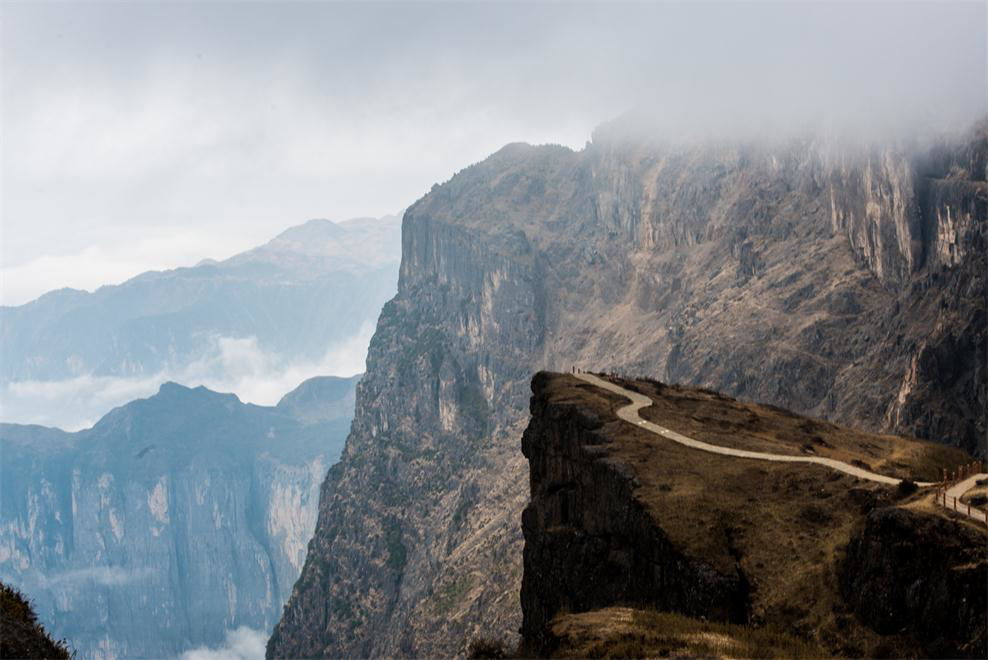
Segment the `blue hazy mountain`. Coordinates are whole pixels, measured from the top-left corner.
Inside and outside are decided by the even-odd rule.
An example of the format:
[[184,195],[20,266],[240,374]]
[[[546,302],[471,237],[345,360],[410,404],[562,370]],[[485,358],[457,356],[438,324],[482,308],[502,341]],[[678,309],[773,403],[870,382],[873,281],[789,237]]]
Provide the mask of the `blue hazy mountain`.
[[40,426],[0,424],[0,579],[31,596],[40,619],[55,637],[68,639],[81,656],[171,657],[196,646],[221,644],[227,631],[244,626],[266,633],[277,619],[299,573],[316,520],[319,487],[329,466],[337,461],[350,426],[356,379],[315,378],[303,383],[274,407],[245,404],[235,396],[166,382],[155,395],[111,410],[92,428],[73,433]]
[[[0,420],[75,428],[91,423],[113,406],[154,392],[167,379],[232,391],[254,402],[275,403],[250,390],[253,384],[271,383],[288,374],[265,394],[276,396],[313,374],[362,372],[363,353],[382,304],[395,293],[400,256],[400,217],[334,222],[317,219],[289,229],[264,245],[219,262],[206,260],[196,266],[144,273],[125,282],[89,292],[67,289],[50,292],[27,304],[0,309],[0,396],[3,400]],[[339,368],[340,360],[357,354],[356,363]]]

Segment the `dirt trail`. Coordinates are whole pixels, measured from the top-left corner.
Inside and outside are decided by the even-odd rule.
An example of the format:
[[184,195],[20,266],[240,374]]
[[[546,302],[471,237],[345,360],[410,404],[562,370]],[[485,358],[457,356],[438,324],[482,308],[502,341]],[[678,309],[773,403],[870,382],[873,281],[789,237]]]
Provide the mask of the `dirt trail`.
[[[901,483],[901,479],[875,473],[838,460],[820,457],[786,455],[737,449],[707,443],[683,435],[655,424],[640,417],[638,411],[653,404],[649,397],[626,389],[592,374],[586,373],[575,373],[576,378],[630,399],[632,403],[619,409],[616,414],[619,418],[658,435],[691,448],[716,454],[740,458],[778,462],[818,464],[850,475],[862,479],[894,486]],[[931,482],[918,482],[919,487],[930,487],[938,484]]]

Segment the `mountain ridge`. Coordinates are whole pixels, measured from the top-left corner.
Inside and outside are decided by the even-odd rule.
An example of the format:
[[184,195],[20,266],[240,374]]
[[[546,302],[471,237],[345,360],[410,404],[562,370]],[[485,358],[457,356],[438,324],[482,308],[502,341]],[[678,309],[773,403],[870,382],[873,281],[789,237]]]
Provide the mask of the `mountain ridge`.
[[[112,406],[155,391],[160,381],[198,382],[235,390],[255,402],[259,393],[279,396],[309,375],[354,373],[362,369],[352,354],[360,353],[383,303],[395,291],[400,255],[400,226],[394,217],[333,225],[333,236],[299,241],[272,239],[269,243],[219,263],[144,273],[118,285],[104,286],[92,293],[64,290],[46,294],[28,304],[0,309],[0,394],[4,398],[3,420],[14,422],[32,422],[77,428],[91,423]],[[283,389],[276,391],[266,383],[283,381]],[[317,235],[326,228],[316,224]]]
[[[850,152],[840,168],[805,141],[788,141],[782,146],[740,145],[663,148],[596,140],[580,153],[557,147],[512,147],[465,169],[412,205],[405,213],[398,293],[382,310],[357,395],[357,411],[342,459],[324,483],[318,526],[301,576],[267,647],[269,657],[361,655],[451,655],[464,650],[468,639],[483,633],[516,639],[522,539],[519,521],[527,496],[517,443],[526,422],[529,376],[538,369],[565,371],[574,366],[654,375],[664,381],[702,386],[867,430],[921,435],[983,452],[986,407],[985,330],[971,321],[985,315],[985,167],[969,167],[970,179],[944,180],[940,196],[924,205],[896,203],[914,198],[926,177],[916,163],[926,156],[889,147]],[[974,133],[971,144],[945,144],[943,163],[982,153],[988,134]],[[924,242],[923,261],[912,258],[912,236]],[[974,359],[960,358],[948,346],[967,345]]]
[[[40,619],[55,635],[69,639],[81,657],[130,656],[173,656],[196,647],[222,643],[226,631],[242,626],[267,631],[300,569],[315,522],[318,488],[329,466],[336,461],[350,424],[353,379],[330,379],[338,392],[323,403],[310,396],[293,408],[242,403],[236,395],[166,382],[155,395],[115,408],[90,429],[71,433],[45,427],[0,423],[0,461],[3,508],[0,518],[0,577],[31,595]],[[312,384],[306,381],[296,391],[311,393]]]

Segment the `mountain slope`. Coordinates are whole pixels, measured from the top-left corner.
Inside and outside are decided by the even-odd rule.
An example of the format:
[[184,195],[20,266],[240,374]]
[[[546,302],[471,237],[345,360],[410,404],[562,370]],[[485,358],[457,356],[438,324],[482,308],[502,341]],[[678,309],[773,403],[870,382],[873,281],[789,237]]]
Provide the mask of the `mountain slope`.
[[462,651],[471,637],[483,633],[512,637],[518,629],[521,546],[520,515],[528,496],[519,440],[527,418],[528,378],[542,367],[566,372],[573,365],[653,375],[665,381],[696,384],[869,430],[895,431],[984,452],[988,387],[985,374],[986,202],[984,127],[962,141],[921,150],[890,146],[844,147],[816,139],[772,143],[677,144],[629,139],[618,125],[599,129],[585,151],[511,144],[482,162],[467,168],[414,204],[405,214],[398,294],[382,311],[358,393],[354,423],[340,464],[331,470],[321,492],[319,520],[304,569],[268,645],[269,656],[436,656]]
[[3,420],[77,427],[102,415],[113,406],[154,392],[162,381],[171,380],[231,389],[255,402],[261,400],[247,386],[270,380],[287,371],[299,372],[278,394],[309,376],[332,371],[348,351],[346,342],[364,342],[384,302],[394,293],[400,254],[400,222],[393,216],[380,219],[360,219],[338,224],[320,219],[287,230],[267,244],[220,262],[207,261],[193,267],[145,273],[119,285],[105,286],[92,293],[69,290],[51,292],[30,303],[16,307],[0,307],[0,392],[4,398]]
[[236,396],[166,382],[155,396],[114,409],[90,429],[72,434],[39,426],[0,425],[0,458],[2,509],[0,516],[0,576],[33,596],[38,616],[56,636],[68,638],[83,657],[110,656],[167,657],[197,646],[222,643],[225,631],[241,626],[269,630],[303,564],[305,547],[315,525],[318,488],[328,468],[339,456],[352,414],[354,378],[308,381],[284,398],[293,404],[265,407],[241,403]]
[[[958,517],[934,504],[934,488],[919,491],[860,477],[826,465],[741,458],[684,446],[620,416],[632,395],[651,403],[640,411],[645,418],[693,439],[720,447],[786,457],[827,458],[870,468],[882,476],[927,481],[970,460],[963,451],[931,443],[852,430],[769,406],[743,403],[711,391],[622,378],[586,382],[583,375],[539,373],[532,380],[531,419],[521,442],[530,466],[531,500],[524,512],[523,632],[527,647],[544,655],[585,635],[598,646],[597,655],[618,654],[622,645],[666,636],[667,654],[702,635],[706,620],[753,626],[763,635],[784,632],[819,650],[807,657],[985,657],[988,539],[984,525]],[[620,605],[641,608],[631,631],[608,633],[613,624],[629,617],[597,612],[598,630],[558,631],[581,618],[572,615]],[[685,614],[693,620],[650,622],[649,610]],[[794,657],[784,649],[737,656],[726,648],[720,653],[733,657]],[[754,631],[738,628],[724,646],[742,646]]]

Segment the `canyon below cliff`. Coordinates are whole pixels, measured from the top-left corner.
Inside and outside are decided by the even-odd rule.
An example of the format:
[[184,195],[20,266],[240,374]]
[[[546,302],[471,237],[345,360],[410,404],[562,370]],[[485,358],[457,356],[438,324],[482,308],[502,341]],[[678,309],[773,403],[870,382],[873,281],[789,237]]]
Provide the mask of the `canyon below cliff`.
[[32,601],[38,620],[80,658],[175,657],[197,648],[222,646],[231,630],[263,639],[275,621],[300,571],[315,524],[319,489],[328,467],[338,459],[351,420],[355,380],[325,377],[308,380],[271,407],[246,404],[233,395],[166,382],[154,396],[129,403],[108,413],[92,429],[71,433],[40,426],[0,424],[0,495],[4,505],[0,521],[0,580],[21,590]]
[[[635,375],[709,389],[866,432],[913,436],[984,457],[988,402],[986,306],[988,125],[979,124],[965,135],[926,143],[853,144],[820,136],[754,141],[687,141],[643,139],[619,121],[599,128],[584,150],[512,144],[436,186],[404,213],[398,294],[385,305],[370,345],[366,375],[357,388],[355,419],[339,464],[331,468],[320,493],[318,520],[301,575],[268,644],[269,657],[357,656],[436,657],[464,653],[470,640],[484,634],[515,644],[522,621],[522,511],[529,502],[529,466],[519,446],[529,422],[530,377],[539,370],[569,371],[574,367]],[[810,612],[791,612],[785,624],[794,631],[818,630]],[[883,541],[864,539],[852,548],[865,562]],[[874,629],[863,602],[853,625]],[[864,529],[887,529],[886,523],[869,518]]]

